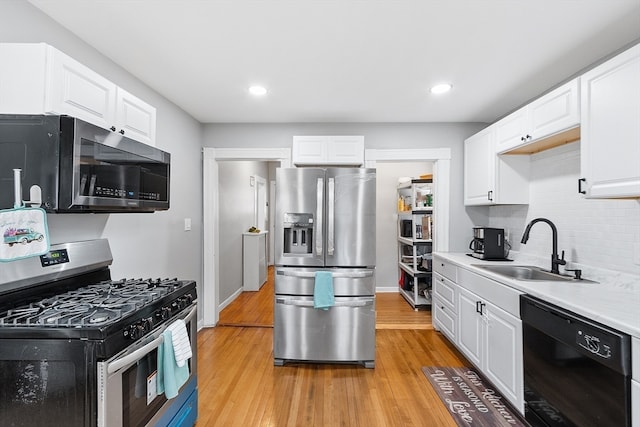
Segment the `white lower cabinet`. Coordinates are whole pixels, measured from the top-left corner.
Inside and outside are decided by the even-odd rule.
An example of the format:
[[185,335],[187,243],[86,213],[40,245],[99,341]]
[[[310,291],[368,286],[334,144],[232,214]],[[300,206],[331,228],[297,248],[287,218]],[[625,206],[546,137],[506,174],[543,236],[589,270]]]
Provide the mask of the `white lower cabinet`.
[[434,273],[433,278],[433,299],[432,308],[434,328],[447,336],[452,342],[456,343],[456,324],[457,314],[456,303],[457,285],[453,282],[445,278],[442,274]]
[[497,387],[499,392],[513,404],[520,411],[524,411],[523,380],[522,328],[520,319],[508,313],[484,298],[464,288],[464,284],[461,283],[458,290],[458,347],[471,362],[478,367],[489,380]]
[[524,394],[522,324],[519,318],[519,299],[521,292],[447,261],[436,254],[433,259],[434,281],[434,293],[433,318],[434,328],[444,334],[464,355],[496,388],[496,392],[502,395],[520,412],[524,414]]

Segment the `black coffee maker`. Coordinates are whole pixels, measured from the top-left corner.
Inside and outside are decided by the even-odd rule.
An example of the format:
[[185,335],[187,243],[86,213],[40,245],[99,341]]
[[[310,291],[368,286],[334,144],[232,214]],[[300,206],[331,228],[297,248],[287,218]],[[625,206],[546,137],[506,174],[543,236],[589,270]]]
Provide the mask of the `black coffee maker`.
[[504,229],[484,227],[473,227],[473,233],[474,237],[468,248],[474,252],[468,255],[485,260],[506,260],[505,251]]

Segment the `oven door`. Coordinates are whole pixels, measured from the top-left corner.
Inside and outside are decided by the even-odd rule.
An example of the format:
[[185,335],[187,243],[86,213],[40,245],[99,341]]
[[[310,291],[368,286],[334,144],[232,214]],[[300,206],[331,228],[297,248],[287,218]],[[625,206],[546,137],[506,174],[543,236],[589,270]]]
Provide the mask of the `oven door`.
[[[181,399],[181,395],[196,376],[197,368],[197,339],[196,302],[169,321],[109,360],[98,363],[98,427],[134,427],[155,425],[156,421],[166,416],[166,411],[177,411],[181,408],[174,408],[173,402]],[[163,342],[162,334],[168,325],[179,319],[183,319],[186,325],[192,349],[193,357],[188,360],[190,376],[177,398],[168,401],[164,394],[158,395],[156,389],[158,348]]]

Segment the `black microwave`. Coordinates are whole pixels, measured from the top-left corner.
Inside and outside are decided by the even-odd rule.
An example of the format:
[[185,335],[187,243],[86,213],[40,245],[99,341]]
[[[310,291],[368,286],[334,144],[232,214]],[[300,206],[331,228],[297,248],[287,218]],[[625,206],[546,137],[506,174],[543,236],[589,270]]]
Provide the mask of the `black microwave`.
[[69,116],[43,115],[0,115],[0,209],[14,207],[14,178],[13,169],[21,169],[23,200],[29,200],[29,188],[35,184],[41,188],[42,208],[49,212],[98,212],[103,213],[126,212],[150,212],[169,209],[170,167],[170,154],[156,148]]

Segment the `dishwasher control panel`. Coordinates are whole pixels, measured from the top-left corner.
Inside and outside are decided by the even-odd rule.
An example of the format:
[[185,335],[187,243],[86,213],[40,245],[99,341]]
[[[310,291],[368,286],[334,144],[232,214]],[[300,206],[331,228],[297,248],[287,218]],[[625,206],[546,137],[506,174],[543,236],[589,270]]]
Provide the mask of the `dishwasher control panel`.
[[592,334],[585,330],[579,329],[576,334],[576,344],[577,344],[589,352],[602,358],[609,359],[612,357],[612,349],[611,344],[606,342],[602,337]]

